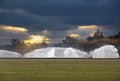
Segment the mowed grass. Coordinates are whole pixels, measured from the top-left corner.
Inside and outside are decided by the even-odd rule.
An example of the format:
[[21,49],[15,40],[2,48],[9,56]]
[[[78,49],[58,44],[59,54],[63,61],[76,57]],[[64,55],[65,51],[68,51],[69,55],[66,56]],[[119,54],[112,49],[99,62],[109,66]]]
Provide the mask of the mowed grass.
[[0,81],[120,81],[120,59],[0,59]]

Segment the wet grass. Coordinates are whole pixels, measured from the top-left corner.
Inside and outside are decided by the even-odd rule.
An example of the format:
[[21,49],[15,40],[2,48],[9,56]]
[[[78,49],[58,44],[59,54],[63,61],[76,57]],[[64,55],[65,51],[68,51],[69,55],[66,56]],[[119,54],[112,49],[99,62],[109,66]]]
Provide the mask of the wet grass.
[[0,59],[0,81],[120,81],[120,59]]

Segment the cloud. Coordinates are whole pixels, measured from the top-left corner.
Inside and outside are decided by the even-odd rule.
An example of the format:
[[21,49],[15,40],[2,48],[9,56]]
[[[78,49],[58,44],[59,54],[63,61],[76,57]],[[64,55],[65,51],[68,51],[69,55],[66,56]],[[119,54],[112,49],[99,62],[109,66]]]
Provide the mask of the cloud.
[[94,37],[95,33],[94,31],[89,34],[90,37]]
[[29,31],[25,28],[21,27],[9,26],[1,25],[0,28],[0,30],[11,32],[17,32],[15,33],[20,32],[25,32]]
[[115,14],[116,9],[114,12],[113,8],[117,6],[113,5],[114,4],[119,3],[119,1],[117,0],[90,0],[92,1],[86,0],[69,0],[71,1],[65,0],[44,0],[46,1],[40,0],[9,0],[11,1],[7,0],[9,1],[4,1],[0,4],[3,6],[1,6],[2,8],[15,9],[15,8],[22,9],[28,12],[29,13],[33,14],[37,14],[47,16],[52,16],[50,15],[55,16],[71,16],[75,15],[74,16],[78,15],[79,16],[95,15],[99,16],[100,15],[104,16],[105,14],[106,16],[109,15]]
[[84,29],[82,30],[87,29],[95,29],[99,28],[95,25],[91,25],[89,26],[78,26],[78,29]]
[[[9,26],[26,27],[25,28],[30,31],[27,32],[16,34],[13,32],[11,32],[11,33],[7,31],[3,32],[0,33],[2,35],[1,40],[4,39],[4,36],[10,37],[9,39],[12,37],[19,37],[26,38],[26,36],[29,37],[29,34],[37,34],[44,35],[50,38],[54,41],[61,41],[66,36],[70,35],[71,33],[76,34],[80,34],[80,38],[85,39],[91,32],[96,30],[96,28],[90,28],[89,26],[95,25],[102,31],[107,35],[115,34],[116,32],[120,30],[120,22],[119,24],[120,18],[120,1],[118,0],[68,0],[70,1],[66,0],[1,0],[0,5],[0,24],[1,24]],[[84,26],[80,28],[78,28],[78,27],[80,26]],[[70,33],[68,32],[69,30],[70,32]],[[22,35],[26,34],[25,35],[25,36]],[[89,27],[84,27],[87,26]]]
[[75,38],[79,38],[80,36],[81,35],[74,33],[72,33],[68,36]]
[[47,29],[50,30],[67,30],[71,28],[72,28],[73,25],[77,26],[78,25],[89,25],[93,24],[102,25],[112,25],[111,29],[112,27],[113,29],[115,25],[117,29],[118,28],[119,24],[120,16],[119,17],[120,12],[119,7],[120,1],[118,0],[90,0],[92,1],[86,0],[69,0],[71,1],[63,0],[24,0],[3,0],[0,4],[0,24],[13,25],[26,27],[32,31],[41,30],[39,31]]
[[22,27],[18,27],[5,25],[0,25],[0,36],[14,37],[19,38],[19,36],[22,37],[20,36],[24,37],[29,35],[27,31],[28,31],[26,28]]
[[23,40],[25,44],[29,45],[36,44],[40,44],[44,42],[46,43],[50,43],[50,39],[45,36],[37,35],[31,35],[30,34],[29,39],[25,40]]
[[[98,29],[101,31],[105,29],[99,25],[82,25],[84,26],[80,25],[82,26],[76,26],[76,28],[70,29],[67,30],[68,35],[71,35],[72,34],[74,38],[74,34],[75,35],[77,39],[85,41],[88,36],[93,34],[90,33],[95,32],[96,32],[97,28]],[[80,36],[79,37],[79,35],[80,35]]]
[[[11,39],[16,38],[17,38],[24,41],[25,44],[29,45],[34,44],[38,44],[39,42],[39,44],[43,42],[48,43],[50,43],[50,39],[44,35],[38,35],[40,34],[32,35],[29,31],[29,30],[24,27],[20,27],[10,26],[4,25],[0,25],[0,42],[4,42],[1,44],[8,44]],[[47,30],[44,30],[43,33],[47,35]]]
[[48,30],[44,30],[43,29],[42,34],[46,35],[50,33],[49,32]]
[[23,39],[27,38],[29,35],[30,34],[26,31],[29,31],[25,28],[21,27],[17,27],[5,25],[0,25],[0,40],[1,44],[8,44],[10,40],[14,38]]

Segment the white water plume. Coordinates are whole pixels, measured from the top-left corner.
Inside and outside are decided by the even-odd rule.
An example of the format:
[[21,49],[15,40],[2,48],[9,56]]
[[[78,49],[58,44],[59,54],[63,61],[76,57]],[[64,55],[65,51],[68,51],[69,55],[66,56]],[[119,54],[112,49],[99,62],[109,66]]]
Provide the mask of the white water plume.
[[16,58],[21,57],[21,54],[20,54],[16,52],[9,51],[5,50],[0,50],[0,58]]
[[25,54],[25,57],[28,58],[88,58],[87,53],[84,52],[80,50],[72,49],[74,48],[69,48],[55,47],[47,47],[49,48],[38,49],[29,53]]
[[94,50],[89,53],[86,52],[79,49],[80,50],[69,47],[67,48],[59,47],[49,47],[45,48],[37,49],[31,52],[27,53],[23,55],[16,52],[8,51],[4,50],[0,50],[0,58],[119,58],[119,56],[117,48],[114,47],[116,46],[110,45],[107,45],[103,46]]
[[117,48],[114,47],[116,46],[110,45],[106,45],[104,46],[99,48],[94,50],[94,51],[91,52],[92,59],[93,58],[119,58],[119,56]]

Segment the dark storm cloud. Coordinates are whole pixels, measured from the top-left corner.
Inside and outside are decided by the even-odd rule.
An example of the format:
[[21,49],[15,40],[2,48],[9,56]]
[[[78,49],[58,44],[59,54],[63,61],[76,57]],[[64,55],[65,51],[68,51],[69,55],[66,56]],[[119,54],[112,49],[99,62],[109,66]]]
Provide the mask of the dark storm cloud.
[[[1,0],[1,8],[6,9],[14,10],[15,9],[20,9],[26,11],[27,13],[42,16],[63,16],[65,17],[65,24],[69,24],[69,23],[74,25],[74,24],[78,25],[79,24],[83,25],[90,24],[100,24],[105,25],[112,24],[116,20],[120,13],[119,7],[120,1],[118,0]],[[10,23],[13,21],[13,23],[16,23],[18,25],[22,25],[29,26],[30,24],[31,23],[34,27],[33,23],[38,20],[41,21],[40,19],[36,18],[37,19],[32,19],[28,17],[27,18],[23,15],[19,15],[18,13],[17,17],[15,13],[11,14],[12,13],[6,13],[10,15],[1,19],[3,19],[7,20],[11,19],[12,21]],[[56,29],[56,27],[62,29],[62,28],[59,27],[61,22],[58,21],[57,24],[55,21],[55,24],[53,19],[53,24],[52,22],[50,23],[54,25],[51,25],[47,23],[48,26],[46,26],[47,28]],[[34,23],[38,26],[40,26],[44,28],[45,24],[38,22],[41,24]],[[14,17],[16,18],[9,18],[9,16],[12,17],[16,16]],[[46,19],[46,22],[50,20],[48,19]],[[64,22],[64,18],[62,17],[62,18]],[[63,28],[64,30],[65,26],[63,26]],[[60,20],[58,19],[56,18],[56,20]],[[2,22],[6,22],[4,21],[2,20]],[[55,25],[58,24],[58,26]],[[3,16],[2,14],[1,16]],[[111,17],[112,15],[112,19]],[[67,16],[69,17],[66,17]],[[44,19],[43,20],[44,22]]]
[[[79,21],[76,22],[81,22],[80,25],[82,22],[81,23],[82,18],[83,20],[83,25],[85,20],[86,22],[84,23],[92,24],[89,21],[91,20],[96,24],[93,19],[90,18],[94,17],[94,20],[96,16],[96,21],[98,17],[102,17],[104,18],[106,16],[111,16],[115,17],[119,15],[120,13],[119,7],[120,1],[118,0],[4,0],[4,1],[2,0],[1,5],[0,3],[1,7],[1,8],[6,9],[14,10],[15,9],[20,9],[25,11],[30,14],[38,15],[42,16],[84,16],[80,19],[76,19],[81,20]],[[106,21],[110,18],[103,20],[108,23],[108,21]],[[75,20],[75,18],[77,17],[74,17]],[[99,19],[102,20],[104,19]],[[102,22],[101,20],[100,22]]]
[[[120,0],[0,0],[0,23],[1,25],[16,26],[24,27],[28,29],[30,33],[41,31],[46,29],[50,31],[54,31],[50,34],[50,37],[54,38],[58,37],[57,38],[64,36],[66,36],[66,31],[73,29],[77,30],[78,25],[79,26],[86,25],[99,25],[100,27],[103,26],[105,30],[103,31],[108,31],[106,32],[110,33],[114,30],[115,31],[119,31],[120,29]],[[55,32],[59,33],[58,35],[53,33]],[[61,32],[62,31],[64,32]]]
[[[63,27],[67,28],[67,26],[65,27],[63,22],[56,18],[59,18],[57,17],[51,16],[53,17],[49,16],[42,16],[29,14],[21,10],[16,9],[18,10],[14,10],[10,11],[12,10],[9,10],[5,9],[7,10],[0,9],[0,16],[1,16],[0,20],[0,24],[10,25],[14,26],[18,26],[27,27],[28,29],[37,30],[42,30],[46,29],[55,30],[63,29],[65,28]],[[62,26],[63,28],[61,28]]]
[[81,15],[85,16],[86,14],[86,16],[95,15],[99,16],[100,15],[104,16],[104,15],[108,16],[106,15],[113,15],[116,11],[113,10],[113,8],[114,8],[116,4],[118,4],[119,1],[117,0],[7,0],[9,1],[4,1],[6,2],[1,3],[3,8],[7,8],[12,9],[18,8],[23,9],[30,13],[35,14],[44,15],[51,16],[49,15],[56,16],[69,16],[67,15],[72,16]]
[[1,24],[12,25],[25,26],[29,26],[34,23],[35,25],[35,21],[34,18],[32,18],[28,16],[23,15],[13,12],[1,12],[0,15],[1,16],[0,19],[1,17],[0,22]]
[[69,24],[76,25],[88,25],[92,24],[101,25],[113,25],[116,21],[118,18],[117,17],[107,16],[66,16],[68,17],[64,17],[64,21]]

